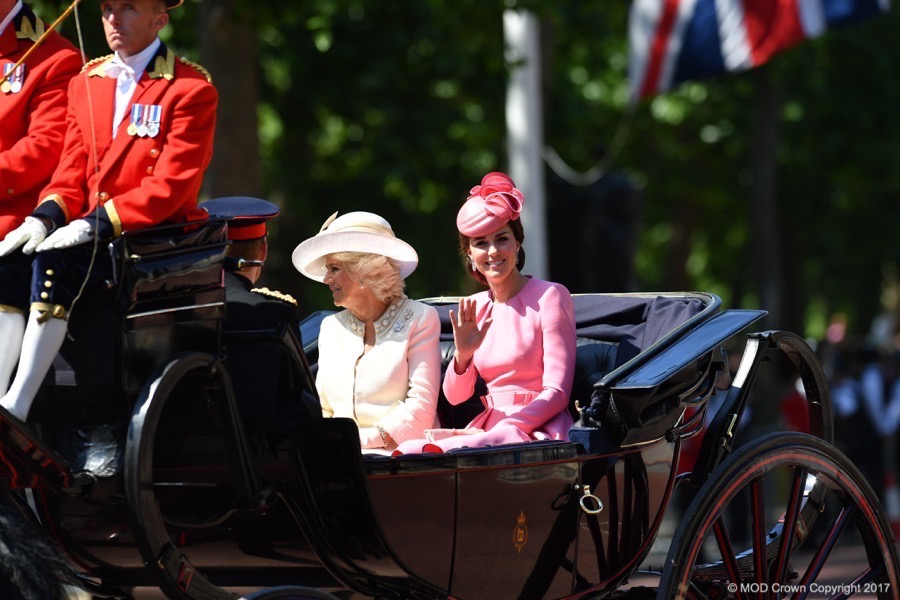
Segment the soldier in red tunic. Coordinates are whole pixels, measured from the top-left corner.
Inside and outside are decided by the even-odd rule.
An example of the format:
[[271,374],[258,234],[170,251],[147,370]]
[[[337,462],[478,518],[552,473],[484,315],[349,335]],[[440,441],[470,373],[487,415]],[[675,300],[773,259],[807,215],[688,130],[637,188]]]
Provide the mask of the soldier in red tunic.
[[[80,55],[74,46],[56,32],[46,33],[46,25],[20,0],[0,0],[0,238],[23,222],[37,204],[40,191],[47,183],[59,159],[65,134],[66,92],[70,79],[80,71],[82,62]],[[0,352],[0,394],[5,393],[19,353],[18,343],[24,332],[26,311],[12,306],[0,305],[0,338],[10,351]],[[30,259],[20,253],[8,260],[19,262],[25,275],[22,279],[7,283],[27,291]],[[43,34],[43,40],[34,47]]]
[[[169,21],[168,11],[183,0],[101,0],[101,14],[107,41],[114,54],[89,62],[68,87],[67,128],[60,161],[29,219],[0,242],[0,257],[19,251],[33,255],[30,274],[30,297],[21,298],[21,287],[0,284],[0,304],[29,309],[15,379],[0,404],[5,414],[25,422],[36,393],[66,335],[68,312],[82,289],[100,289],[111,276],[111,264],[103,250],[107,242],[127,231],[138,230],[160,224],[205,220],[206,212],[197,206],[203,174],[211,159],[218,95],[205,69],[178,57],[156,35]],[[4,262],[0,263],[0,283],[16,280],[16,270]]]
[[[82,61],[75,47],[56,32],[49,33],[36,49],[31,49],[47,27],[28,6],[17,0],[0,0],[0,65],[3,77],[0,81],[0,190],[0,236],[4,236],[17,226],[36,206],[39,192],[47,183],[60,157],[65,130],[66,92],[69,80],[81,70]],[[31,50],[27,60],[16,66],[24,55]]]

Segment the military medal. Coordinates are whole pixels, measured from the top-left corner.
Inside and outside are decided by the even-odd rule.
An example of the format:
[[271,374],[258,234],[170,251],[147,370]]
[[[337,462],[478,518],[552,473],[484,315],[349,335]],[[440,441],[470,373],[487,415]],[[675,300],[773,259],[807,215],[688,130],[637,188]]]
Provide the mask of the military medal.
[[6,94],[10,93],[11,89],[11,83],[9,78],[9,74],[12,69],[14,65],[13,63],[5,63],[3,67],[3,73],[4,75],[2,83],[0,83],[0,92]]
[[148,134],[147,120],[149,111],[147,105],[141,105],[142,111],[141,119],[137,127],[137,132],[138,136],[142,137],[146,137]]
[[11,81],[10,82],[10,89],[12,93],[17,93],[21,90],[23,86],[24,76],[24,64],[20,64],[16,69]]
[[142,121],[143,105],[139,104],[134,104],[132,107],[130,122],[127,128],[127,132],[130,136],[134,136],[138,134],[138,124]]
[[149,105],[149,112],[147,128],[147,132],[150,137],[156,137],[159,133],[160,129],[161,105]]

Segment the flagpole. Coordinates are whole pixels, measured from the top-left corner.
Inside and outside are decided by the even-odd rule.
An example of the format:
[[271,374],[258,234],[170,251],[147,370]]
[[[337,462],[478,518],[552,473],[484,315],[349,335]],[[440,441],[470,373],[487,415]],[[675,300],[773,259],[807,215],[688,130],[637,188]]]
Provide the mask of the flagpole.
[[506,99],[506,116],[509,163],[509,174],[525,196],[526,200],[522,215],[525,238],[524,246],[527,254],[526,273],[545,279],[549,277],[546,225],[545,174],[542,156],[543,146],[543,128],[539,23],[534,13],[524,10],[506,9],[503,18],[504,39],[507,50],[506,62],[510,70]]

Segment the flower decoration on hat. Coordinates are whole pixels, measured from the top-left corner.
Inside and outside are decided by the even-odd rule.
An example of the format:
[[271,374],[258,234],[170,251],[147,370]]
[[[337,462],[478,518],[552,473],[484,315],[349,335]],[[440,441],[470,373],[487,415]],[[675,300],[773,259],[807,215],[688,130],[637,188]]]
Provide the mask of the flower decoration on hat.
[[488,233],[501,227],[506,223],[518,219],[524,204],[524,195],[515,185],[509,176],[500,172],[491,172],[484,176],[480,185],[473,187],[466,202],[460,210],[457,216],[457,227],[462,234],[471,237],[477,237]]
[[497,217],[509,220],[517,220],[524,204],[524,196],[521,191],[516,188],[512,180],[506,174],[499,172],[491,172],[483,177],[481,185],[473,187],[470,191],[469,199],[475,196],[484,198],[484,209]]

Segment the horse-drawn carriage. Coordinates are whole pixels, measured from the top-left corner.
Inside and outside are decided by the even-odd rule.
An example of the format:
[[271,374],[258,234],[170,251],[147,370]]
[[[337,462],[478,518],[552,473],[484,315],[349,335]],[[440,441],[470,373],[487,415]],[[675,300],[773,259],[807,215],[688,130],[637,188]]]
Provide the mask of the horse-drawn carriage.
[[[0,423],[4,499],[64,553],[84,588],[96,597],[129,598],[137,586],[158,586],[168,597],[196,600],[238,598],[237,588],[255,597],[483,598],[698,598],[896,596],[900,577],[893,535],[880,505],[858,470],[832,446],[832,419],[826,379],[810,347],[799,337],[782,331],[749,333],[734,374],[724,349],[764,315],[762,310],[722,310],[717,296],[703,293],[575,295],[579,347],[571,409],[577,418],[568,441],[543,441],[392,458],[362,454],[353,422],[320,417],[314,386],[318,313],[311,316],[300,329],[231,330],[227,325],[222,277],[226,224],[213,219],[204,225],[153,230],[119,240],[109,248],[117,272],[106,308],[75,308],[70,328],[76,340],[63,348],[51,381],[46,381],[32,420],[44,443],[28,443],[9,422]],[[793,366],[801,376],[807,401],[808,429],[740,441],[737,427],[750,402],[761,366],[769,362]],[[658,536],[677,489],[690,499],[671,540],[665,562],[653,583],[629,586]],[[864,548],[863,567],[831,580],[828,557],[845,544]],[[465,426],[478,398],[454,408],[442,400],[439,411],[444,427]],[[685,439],[703,436],[692,471],[678,473]],[[431,299],[442,317],[444,357],[453,356],[447,313],[454,299]],[[255,383],[275,380],[272,393],[254,394]],[[261,367],[248,368],[242,356],[264,357]]]

